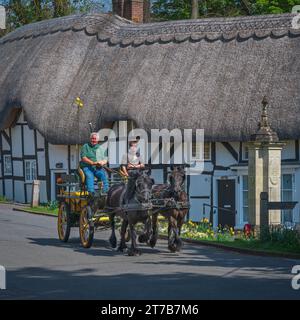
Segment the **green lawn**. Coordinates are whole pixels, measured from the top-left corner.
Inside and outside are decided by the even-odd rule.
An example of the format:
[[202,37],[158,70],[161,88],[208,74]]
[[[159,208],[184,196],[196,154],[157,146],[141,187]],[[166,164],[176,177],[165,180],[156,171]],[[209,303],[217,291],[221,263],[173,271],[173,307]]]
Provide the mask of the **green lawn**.
[[57,216],[58,214],[58,208],[54,209],[49,209],[48,207],[42,206],[37,206],[39,207],[34,207],[22,208],[22,210],[30,212],[43,213],[52,214],[50,215]]
[[221,241],[205,240],[201,240],[201,242],[206,242],[210,243],[224,246],[234,248],[251,250],[259,252],[276,253],[282,254],[289,253],[299,255],[299,259],[300,257],[300,246],[287,246],[283,244],[276,242],[275,243],[271,242],[262,242],[258,240],[253,240],[249,241],[245,240],[242,240],[238,239],[240,240],[230,241]]

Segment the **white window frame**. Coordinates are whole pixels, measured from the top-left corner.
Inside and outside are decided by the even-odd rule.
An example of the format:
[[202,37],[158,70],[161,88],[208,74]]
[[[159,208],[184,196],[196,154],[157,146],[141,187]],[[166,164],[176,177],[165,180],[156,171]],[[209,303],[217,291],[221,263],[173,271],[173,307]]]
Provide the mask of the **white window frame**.
[[[4,176],[11,176],[12,174],[12,159],[11,155],[3,155],[3,159],[4,171]],[[9,166],[7,166],[7,161],[9,161]],[[8,167],[11,170],[7,171]]]
[[249,149],[247,145],[243,144],[242,147],[242,159],[244,160],[248,160],[249,158]]
[[249,180],[248,183],[248,187],[247,191],[244,187],[244,177],[248,177],[248,175],[242,175],[241,178],[242,183],[240,184],[242,185],[241,188],[242,196],[241,194],[242,198],[241,215],[242,215],[241,219],[243,224],[248,223],[247,219],[246,221],[245,219],[244,212],[244,208],[248,207],[248,216],[249,214],[249,202],[247,207],[244,203],[244,192],[247,192],[247,196],[248,198],[249,186]]
[[[289,201],[294,201],[295,185],[295,174],[290,172],[286,172],[288,173],[282,173],[281,177],[281,181],[283,181],[283,175],[291,175],[292,180],[292,184],[291,189],[283,189],[283,183],[281,183],[281,201],[283,201],[283,192],[286,191],[290,191],[292,195],[292,199]],[[286,210],[281,210],[281,223],[284,224],[285,222],[283,220],[283,215],[285,214],[282,212]],[[292,223],[294,223],[294,209],[290,209],[292,213]]]
[[[203,144],[203,148],[204,156],[203,154],[204,161],[211,161],[211,142],[204,142]],[[200,158],[200,144],[195,142],[193,142],[193,157]],[[209,149],[208,152],[209,152],[209,156],[207,157],[205,153],[205,148],[208,144]]]
[[[24,164],[25,170],[24,174],[25,176],[25,183],[32,183],[34,179],[35,181],[37,178],[37,165],[36,167],[37,161],[34,159],[26,159],[28,160],[24,160]],[[28,179],[27,168],[27,164],[29,164],[29,177]]]

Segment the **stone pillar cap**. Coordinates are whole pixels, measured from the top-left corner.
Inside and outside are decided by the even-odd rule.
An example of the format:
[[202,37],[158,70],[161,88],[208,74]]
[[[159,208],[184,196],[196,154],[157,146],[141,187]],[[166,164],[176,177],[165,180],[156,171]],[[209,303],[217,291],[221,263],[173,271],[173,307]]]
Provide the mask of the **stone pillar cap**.
[[266,97],[264,97],[262,101],[262,105],[263,107],[262,109],[261,120],[259,123],[259,128],[257,132],[251,136],[251,141],[264,142],[278,142],[279,140],[277,133],[270,127],[268,117],[267,110],[268,102]]

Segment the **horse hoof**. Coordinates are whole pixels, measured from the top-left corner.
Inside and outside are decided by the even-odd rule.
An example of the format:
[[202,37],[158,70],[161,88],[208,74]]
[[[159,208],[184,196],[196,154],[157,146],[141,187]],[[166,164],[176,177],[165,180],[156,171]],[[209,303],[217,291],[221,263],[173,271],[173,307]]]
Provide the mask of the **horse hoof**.
[[180,240],[177,240],[177,242],[176,247],[177,247],[176,251],[179,251],[177,252],[181,251],[183,244],[182,240],[178,239]]
[[154,248],[156,244],[157,240],[158,239],[150,239],[149,244],[151,248]]
[[127,248],[127,246],[119,246],[117,249],[118,252],[124,252]]
[[141,255],[141,251],[137,249],[131,249],[129,250],[128,251],[128,256],[136,256]]
[[141,243],[145,243],[149,240],[148,239],[147,235],[143,234],[141,234],[140,236],[139,234],[138,241]]
[[174,245],[169,245],[168,247],[170,252],[175,253],[177,251],[177,247]]

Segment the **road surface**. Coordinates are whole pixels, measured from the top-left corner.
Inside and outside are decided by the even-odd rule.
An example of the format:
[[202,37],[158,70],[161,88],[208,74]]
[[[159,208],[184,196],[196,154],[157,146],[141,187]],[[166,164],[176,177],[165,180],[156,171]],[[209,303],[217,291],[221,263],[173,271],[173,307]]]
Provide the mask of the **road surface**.
[[163,299],[300,299],[300,290],[294,290],[291,285],[292,275],[291,270],[294,265],[300,265],[300,260],[253,256],[230,252],[203,246],[189,244],[185,244],[182,252],[178,254],[168,253],[166,241],[162,239],[154,249],[141,245],[143,252],[142,256],[130,257],[111,249],[107,243],[109,232],[96,232],[94,246],[88,250],[81,247],[77,230],[72,230],[70,242],[65,244],[60,242],[57,237],[56,226],[56,218],[35,215],[13,211],[11,206],[0,204],[0,264],[6,268],[7,282],[7,290],[0,290],[0,299]]

